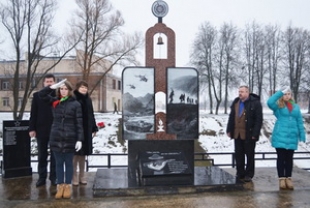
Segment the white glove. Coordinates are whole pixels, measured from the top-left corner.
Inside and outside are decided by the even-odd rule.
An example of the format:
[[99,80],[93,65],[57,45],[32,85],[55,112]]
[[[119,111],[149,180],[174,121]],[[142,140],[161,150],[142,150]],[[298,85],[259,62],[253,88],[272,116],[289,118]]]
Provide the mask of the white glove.
[[79,150],[81,150],[82,146],[82,142],[81,141],[77,141],[75,145],[75,149],[77,153]]
[[288,92],[289,90],[290,92],[290,87],[288,86],[284,87],[280,90],[284,93],[284,94]]
[[67,79],[64,79],[59,82],[50,86],[51,89],[56,89],[60,87],[64,84]]

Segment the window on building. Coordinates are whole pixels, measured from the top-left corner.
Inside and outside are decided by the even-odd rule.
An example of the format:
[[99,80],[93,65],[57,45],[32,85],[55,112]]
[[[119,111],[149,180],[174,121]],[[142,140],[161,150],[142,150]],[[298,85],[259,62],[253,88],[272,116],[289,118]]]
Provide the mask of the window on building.
[[112,89],[116,89],[116,80],[115,81],[113,78]]
[[36,79],[33,79],[31,82],[31,87],[34,88],[36,87],[36,83],[37,83]]
[[3,107],[9,107],[10,105],[9,101],[9,97],[3,97],[2,99],[2,103]]
[[118,90],[121,90],[121,81],[118,81]]
[[8,90],[9,88],[9,81],[3,81],[2,84],[2,90]]
[[19,83],[19,89],[23,89],[24,88],[24,84],[21,80]]
[[18,99],[18,108],[20,108],[22,103],[23,99],[24,98],[20,97]]

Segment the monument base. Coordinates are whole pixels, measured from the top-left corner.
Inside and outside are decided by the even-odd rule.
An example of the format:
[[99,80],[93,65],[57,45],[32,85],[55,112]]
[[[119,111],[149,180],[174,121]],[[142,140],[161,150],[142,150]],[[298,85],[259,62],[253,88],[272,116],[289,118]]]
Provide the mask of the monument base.
[[193,184],[187,185],[182,184],[166,185],[160,185],[144,186],[139,184],[135,177],[128,177],[128,168],[114,169],[98,169],[95,178],[93,188],[93,197],[120,196],[140,196],[151,195],[174,194],[179,194],[196,193],[207,192],[228,191],[243,190],[244,188],[243,183],[237,181],[235,177],[224,170],[219,168],[215,166],[211,166],[207,167],[195,167],[194,180]]
[[2,177],[7,179],[10,178],[24,177],[28,176],[32,176],[32,168],[30,167],[20,167],[22,168],[7,169],[3,170],[2,173]]

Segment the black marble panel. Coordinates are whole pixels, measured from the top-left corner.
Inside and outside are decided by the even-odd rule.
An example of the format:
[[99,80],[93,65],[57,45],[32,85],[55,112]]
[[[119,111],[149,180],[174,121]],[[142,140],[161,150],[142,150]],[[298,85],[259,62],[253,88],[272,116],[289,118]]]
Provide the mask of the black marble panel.
[[183,152],[167,152],[151,151],[150,151],[139,154],[139,182],[143,185],[162,185],[185,184],[191,184],[192,174],[193,174],[185,157],[184,156]]
[[24,120],[20,121],[16,121],[12,120],[13,121],[3,121],[3,163],[2,178],[12,178],[19,177],[28,176],[32,175],[32,172],[30,156],[30,145],[29,130],[28,132],[29,126],[29,121]]
[[[139,183],[139,179],[141,178],[141,175],[147,176],[151,176],[154,172],[150,173],[143,173],[139,170],[141,166],[141,162],[148,160],[149,155],[145,155],[144,154],[145,158],[143,158],[143,154],[153,152],[165,153],[165,154],[169,153],[173,154],[182,152],[183,162],[185,160],[187,164],[186,173],[187,175],[184,179],[183,176],[179,177],[174,183],[179,183],[183,184],[194,183],[194,140],[136,140],[134,141],[129,139],[128,144],[128,178],[135,180],[135,183]],[[149,185],[154,184],[150,181],[147,181]],[[166,183],[161,181],[163,179],[157,179],[162,182],[162,185]],[[145,183],[141,183],[141,185],[146,185]],[[170,177],[168,180],[173,181]],[[159,175],[160,171],[157,171],[158,175]],[[167,181],[166,184],[170,184]],[[131,181],[129,179],[129,184]],[[184,180],[184,182],[181,181]]]
[[165,176],[184,175],[191,175],[192,173],[189,167],[189,165],[185,157],[184,156],[183,152],[165,152],[153,151],[150,151],[142,153],[139,156],[139,168],[141,175],[142,178],[147,177]]

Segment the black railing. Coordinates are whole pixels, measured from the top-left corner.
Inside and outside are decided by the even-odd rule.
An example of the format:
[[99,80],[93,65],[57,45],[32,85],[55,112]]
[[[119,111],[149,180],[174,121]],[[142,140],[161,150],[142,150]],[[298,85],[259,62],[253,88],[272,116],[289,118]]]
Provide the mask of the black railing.
[[[112,168],[127,167],[127,158],[128,154],[118,153],[106,153],[104,154],[94,154],[87,157],[86,162],[86,172],[93,168]],[[231,167],[235,167],[235,152],[224,152],[222,153],[194,153],[195,161],[207,162],[211,165],[214,166]],[[276,152],[255,152],[255,160],[261,161],[270,160],[277,160]],[[294,152],[294,161],[301,160],[310,160],[310,152]],[[218,155],[223,156],[227,155],[229,158],[226,163],[216,163],[216,156],[220,156]],[[119,159],[117,160],[117,164],[113,164],[113,162],[117,158],[126,158],[121,165]],[[94,164],[92,159],[97,157],[101,157],[102,161],[98,162],[98,159]],[[308,167],[302,167],[302,169],[310,171],[310,162]],[[39,160],[31,160],[31,163],[37,163]],[[1,160],[1,169],[0,174],[2,171],[3,163]],[[37,156],[36,154],[30,156]],[[34,172],[37,170],[33,170]]]
[[[214,166],[231,167],[235,168],[235,153],[233,152],[225,152],[221,153],[194,153],[195,159],[195,161],[203,161],[208,162],[212,165]],[[88,157],[86,161],[86,165],[87,171],[91,168],[110,168],[127,167],[127,161],[128,160],[124,161],[124,165],[114,164],[113,165],[112,159],[115,157],[127,157],[127,154],[117,153],[112,154],[106,153],[108,154],[94,154]],[[256,152],[255,155],[255,160],[259,161],[270,160],[275,160],[277,159],[276,152]],[[310,152],[295,152],[294,155],[294,161],[299,160],[309,160],[310,162]],[[92,157],[99,157],[106,158],[106,162],[103,163],[105,164],[96,164],[94,165],[90,163],[90,161]],[[226,155],[231,158],[229,159],[231,160],[227,160],[227,163],[216,163],[216,158],[211,157],[214,156],[220,156]],[[309,162],[309,167],[303,167],[302,169],[306,170],[310,170],[310,164]],[[306,156],[299,156],[301,155],[308,155]]]

